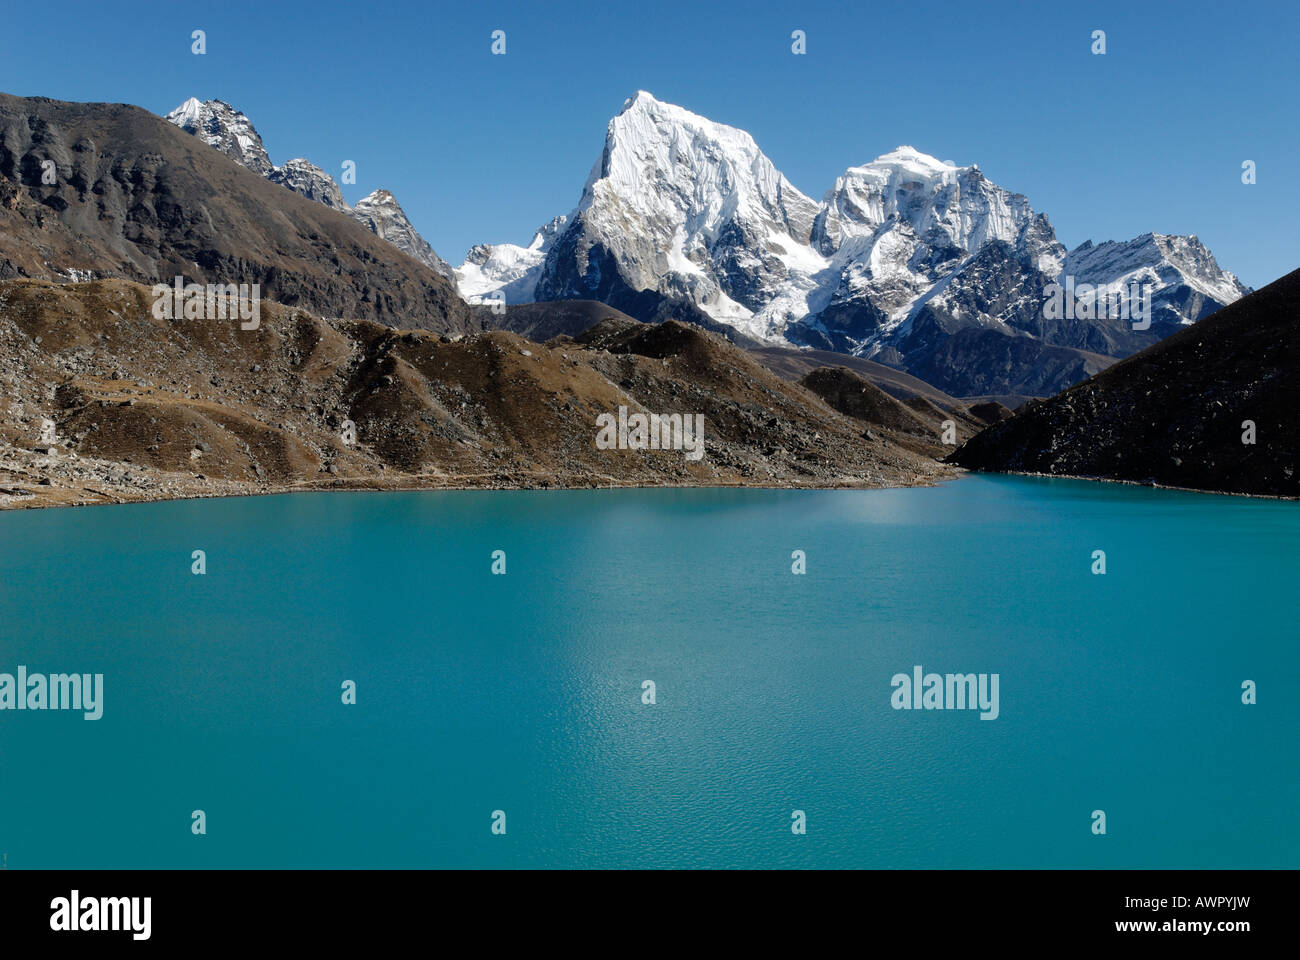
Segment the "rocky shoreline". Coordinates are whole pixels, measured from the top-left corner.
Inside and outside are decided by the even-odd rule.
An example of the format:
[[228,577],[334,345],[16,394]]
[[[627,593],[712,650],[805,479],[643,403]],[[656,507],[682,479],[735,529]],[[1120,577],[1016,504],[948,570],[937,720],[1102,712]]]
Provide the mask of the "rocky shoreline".
[[1011,470],[989,471],[971,468],[964,468],[960,471],[964,474],[981,474],[1022,477],[1036,479],[1061,480],[1132,486],[1167,491],[1267,500],[1290,501],[1300,501],[1300,495],[1290,495],[1255,493],[1208,489],[1101,476],[1059,474],[1038,472]]
[[791,482],[648,483],[624,481],[611,477],[599,479],[581,476],[533,475],[458,477],[409,475],[302,480],[291,483],[244,483],[136,467],[133,471],[117,462],[79,458],[60,463],[46,455],[10,447],[0,450],[0,510],[95,506],[320,492],[394,492],[512,490],[681,489],[704,488],[808,490],[871,489],[935,486],[969,472],[961,468],[948,468],[910,482],[875,482],[872,477],[843,478],[842,482]]

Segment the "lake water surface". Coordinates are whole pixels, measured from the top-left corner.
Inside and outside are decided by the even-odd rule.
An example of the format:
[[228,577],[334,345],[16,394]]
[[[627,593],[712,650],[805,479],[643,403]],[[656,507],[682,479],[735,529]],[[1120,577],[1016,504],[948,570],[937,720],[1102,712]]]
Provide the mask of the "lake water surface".
[[[1081,482],[973,476],[938,488],[876,491],[693,490],[308,494],[0,514],[0,671],[103,673],[103,718],[53,711],[0,711],[0,846],[10,867],[1300,867],[1300,658],[1295,611],[1300,580],[1300,505]],[[893,710],[891,677],[925,671],[999,675],[999,716],[983,721],[975,710]],[[206,812],[207,835],[191,833],[191,811]],[[206,575],[191,574],[192,551],[206,551]],[[507,574],[492,575],[492,551],[505,550]],[[791,574],[793,550],[805,551],[807,574]],[[356,682],[357,705],[341,703],[343,681]],[[1257,683],[1258,704],[1242,704],[1244,680]],[[807,834],[791,833],[793,810],[805,811]],[[1105,550],[1107,574],[1093,575],[1093,550]],[[1092,834],[1093,810],[1105,810],[1106,835]],[[506,812],[506,835],[490,831],[496,810]],[[654,680],[657,703],[642,703],[643,681]]]

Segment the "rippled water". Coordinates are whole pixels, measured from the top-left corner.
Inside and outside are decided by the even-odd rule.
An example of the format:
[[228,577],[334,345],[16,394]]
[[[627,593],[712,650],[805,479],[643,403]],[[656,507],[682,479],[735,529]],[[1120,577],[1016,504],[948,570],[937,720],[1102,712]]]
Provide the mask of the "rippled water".
[[[0,514],[0,672],[103,672],[103,719],[64,712],[0,711],[0,846],[11,868],[196,866],[1300,867],[1300,668],[1294,612],[1300,573],[1300,505],[1065,481],[971,477],[940,488],[860,492],[694,490],[315,494]],[[891,678],[920,664],[926,671],[999,674],[999,718],[984,722],[974,710],[892,710]],[[792,550],[806,551],[807,575],[791,574]],[[1241,704],[1243,680],[1258,684],[1258,704]],[[1106,550],[1107,575],[1090,573],[1095,549]],[[357,705],[341,703],[342,681],[356,681]],[[1091,813],[1106,811],[1107,835],[1093,836]],[[193,810],[206,812],[207,835],[191,834]],[[195,549],[206,551],[207,575],[190,573]],[[506,551],[507,575],[489,572],[496,549]],[[791,833],[792,810],[805,811],[807,834]],[[490,832],[495,810],[506,812],[506,835]],[[657,703],[642,703],[644,680],[655,681]]]

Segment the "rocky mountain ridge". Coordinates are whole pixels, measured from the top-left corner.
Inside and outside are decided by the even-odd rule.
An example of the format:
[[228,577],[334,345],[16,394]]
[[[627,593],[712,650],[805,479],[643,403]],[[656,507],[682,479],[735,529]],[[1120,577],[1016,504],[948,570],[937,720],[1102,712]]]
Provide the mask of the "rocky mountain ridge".
[[346,201],[337,182],[320,167],[303,158],[291,159],[279,167],[272,163],[260,135],[247,116],[222,100],[201,101],[192,97],[166,115],[165,119],[257,173],[301,195],[351,216],[381,238],[449,279],[454,279],[451,268],[416,230],[391,192],[381,189],[372,192],[352,207]]
[[0,94],[0,279],[20,277],[72,280],[118,277],[148,284],[183,282],[257,286],[259,297],[333,316],[370,319],[445,332],[467,332],[476,322],[450,282],[427,266],[399,252],[353,218],[284,189],[146,110],[123,104],[73,103]]

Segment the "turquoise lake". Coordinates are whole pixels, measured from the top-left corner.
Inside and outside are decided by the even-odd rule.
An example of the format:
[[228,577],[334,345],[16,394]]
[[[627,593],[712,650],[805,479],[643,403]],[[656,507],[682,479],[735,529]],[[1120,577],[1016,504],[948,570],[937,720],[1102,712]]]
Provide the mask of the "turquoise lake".
[[[1300,868],[1300,661],[1295,614],[1300,583],[1300,504],[1080,482],[973,476],[937,488],[871,491],[674,490],[313,494],[0,513],[0,673],[103,673],[103,718],[91,722],[75,711],[0,710],[0,848],[10,868],[261,867]],[[999,716],[989,722],[973,710],[894,710],[891,677],[925,671],[999,675]],[[191,833],[191,811],[205,811],[207,835]],[[206,551],[206,575],[191,573],[192,551]],[[491,573],[493,550],[506,551],[506,575]],[[792,574],[792,551],[806,552],[806,575]],[[793,810],[805,811],[807,834],[791,832]],[[1106,575],[1093,575],[1093,550],[1105,550]],[[1093,835],[1093,810],[1105,810],[1106,835]],[[1257,684],[1257,704],[1242,704],[1245,680]],[[491,832],[495,810],[506,812],[506,834]],[[356,682],[356,705],[341,702],[346,680]],[[654,681],[656,703],[642,703],[643,681]]]

